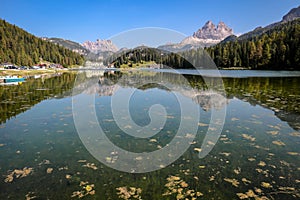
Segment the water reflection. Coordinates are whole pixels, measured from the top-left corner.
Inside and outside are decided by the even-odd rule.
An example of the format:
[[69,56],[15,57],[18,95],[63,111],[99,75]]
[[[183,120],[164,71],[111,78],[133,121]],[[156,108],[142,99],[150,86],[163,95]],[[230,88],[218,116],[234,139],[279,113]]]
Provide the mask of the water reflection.
[[[112,95],[116,92],[119,87],[123,87],[138,88],[142,90],[157,88],[168,91],[170,90],[178,92],[184,96],[191,99],[202,107],[202,109],[207,111],[213,108],[219,110],[223,108],[228,102],[221,92],[216,90],[208,89],[208,87],[201,76],[198,76],[197,79],[198,87],[193,86],[193,90],[188,89],[191,85],[190,80],[183,76],[179,74],[169,73],[163,73],[159,72],[155,73],[143,72],[123,73],[119,72],[117,73],[108,73],[99,78],[98,85],[97,87],[95,84],[94,88],[99,88],[93,90],[100,96]],[[165,84],[169,87],[164,87]]]
[[224,78],[223,80],[226,90],[228,98],[237,98],[250,103],[252,106],[258,105],[262,106],[273,111],[277,117],[284,121],[287,121],[291,127],[292,127],[296,130],[300,130],[300,91],[299,89],[300,81],[299,77],[275,77],[271,78],[265,77],[254,77],[250,78],[243,78],[239,79],[235,78]]
[[44,100],[51,98],[61,98],[67,95],[71,95],[71,90],[73,87],[76,76],[76,73],[65,73],[44,77],[40,77],[36,79],[34,77],[26,79],[26,81],[21,84],[13,85],[0,85],[0,97],[1,101],[0,106],[1,113],[0,118],[0,124],[5,122],[9,119],[29,109],[33,106]]
[[[249,102],[252,105],[259,105],[274,111],[276,116],[287,123],[296,130],[300,130],[300,91],[299,89],[300,81],[298,77],[261,77],[239,78],[223,78],[224,86],[226,90],[226,98],[224,98],[224,94],[217,91],[209,91],[201,76],[189,75],[184,75],[184,79],[188,80],[189,84],[197,93],[196,97],[191,91],[184,90],[186,83],[181,75],[171,73],[153,72],[128,72],[124,73],[120,72],[107,72],[93,70],[95,71],[87,71],[78,74],[78,79],[89,80],[88,82],[83,81],[82,89],[89,88],[86,92],[93,94],[97,93],[100,96],[111,96],[117,91],[119,87],[132,87],[139,86],[139,89],[146,90],[150,88],[155,88],[160,86],[148,84],[140,87],[141,80],[153,81],[153,83],[162,82],[167,82],[171,84],[173,89],[192,99],[205,110],[213,108],[219,109],[225,106],[231,99],[236,98]],[[72,89],[77,75],[74,73],[64,73],[64,75],[47,78],[39,79],[27,79],[24,83],[16,85],[0,85],[0,96],[1,100],[0,109],[1,110],[0,123],[4,123],[8,119],[21,113],[43,100],[50,98],[60,98],[72,95]],[[210,79],[212,84],[208,87],[213,87],[213,78]],[[91,84],[87,88],[87,84]],[[168,88],[161,88],[166,90]]]
[[[88,72],[86,77],[93,78],[90,82],[91,86],[88,90],[91,95],[96,93],[100,96],[111,96],[117,91],[119,87],[139,87],[139,89],[145,90],[160,87],[156,84],[149,84],[141,86],[142,81],[165,84],[166,82],[172,85],[171,87],[174,91],[178,91],[185,96],[190,98],[202,107],[202,109],[207,111],[213,108],[220,109],[229,103],[230,99],[237,98],[243,101],[249,102],[252,106],[259,105],[274,111],[276,116],[282,120],[287,122],[296,130],[300,130],[300,104],[298,103],[300,100],[300,92],[299,87],[300,81],[298,77],[260,77],[238,78],[223,78],[224,87],[226,91],[225,94],[221,91],[208,89],[209,88],[214,88],[214,78],[207,78],[209,86],[204,81],[201,76],[189,75],[184,75],[184,77],[178,74],[162,72],[151,72],[131,71],[126,73],[118,72],[101,72],[101,74],[94,72]],[[195,90],[193,91],[189,91],[185,89],[187,82],[184,80],[188,80],[189,85]],[[97,85],[92,83],[96,82],[100,83]],[[168,89],[163,87],[160,89]],[[197,95],[194,94],[196,90]]]

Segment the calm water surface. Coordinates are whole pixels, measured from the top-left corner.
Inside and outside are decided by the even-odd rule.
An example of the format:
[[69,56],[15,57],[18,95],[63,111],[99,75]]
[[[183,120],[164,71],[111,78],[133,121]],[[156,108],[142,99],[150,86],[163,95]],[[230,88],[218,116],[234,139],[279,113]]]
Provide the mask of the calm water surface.
[[[283,78],[276,72],[223,71],[224,92],[214,87],[215,79],[211,77],[204,80],[201,76],[190,73],[179,74],[157,71],[136,71],[108,73],[97,71],[86,71],[78,73],[66,73],[59,76],[36,79],[29,79],[21,85],[0,86],[1,105],[0,128],[0,199],[75,199],[81,197],[85,199],[219,199],[300,199],[300,77],[291,72],[282,72]],[[129,173],[116,170],[106,166],[122,159],[120,152],[112,152],[105,165],[93,157],[85,147],[77,132],[73,118],[72,97],[84,98],[94,96],[95,113],[98,121],[109,140],[119,147],[131,152],[151,152],[166,147],[176,136],[176,131],[180,125],[181,113],[178,95],[189,106],[197,108],[200,115],[197,134],[186,151],[173,163],[158,170],[147,173]],[[113,96],[134,91],[129,102],[130,114],[134,122],[141,127],[150,123],[149,110],[152,105],[159,104],[165,108],[165,113],[158,113],[167,117],[163,127],[155,127],[159,133],[148,138],[137,138],[127,134],[122,130],[135,131],[130,125],[119,127],[114,118],[111,105]],[[200,159],[198,155],[214,110],[218,111],[226,109],[225,123],[220,136],[212,150],[208,155]],[[86,134],[92,134],[89,128],[96,124],[91,121],[86,124],[87,129]],[[189,138],[189,131],[186,127],[186,134],[182,139]],[[197,95],[187,90],[190,86]],[[235,74],[230,78],[230,72]],[[75,90],[73,91],[76,78]]]

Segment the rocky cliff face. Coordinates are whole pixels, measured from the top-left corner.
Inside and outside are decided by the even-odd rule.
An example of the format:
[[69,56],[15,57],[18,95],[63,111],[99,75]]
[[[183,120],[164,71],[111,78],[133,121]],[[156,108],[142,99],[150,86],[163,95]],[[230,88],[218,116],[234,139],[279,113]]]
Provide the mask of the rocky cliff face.
[[300,17],[300,5],[299,7],[291,9],[287,14],[283,16],[282,21],[291,21],[296,19]]
[[117,46],[113,44],[111,40],[105,40],[97,39],[97,41],[96,42],[86,41],[81,45],[90,51],[97,54],[97,53],[104,52],[114,52],[118,51],[118,50]]

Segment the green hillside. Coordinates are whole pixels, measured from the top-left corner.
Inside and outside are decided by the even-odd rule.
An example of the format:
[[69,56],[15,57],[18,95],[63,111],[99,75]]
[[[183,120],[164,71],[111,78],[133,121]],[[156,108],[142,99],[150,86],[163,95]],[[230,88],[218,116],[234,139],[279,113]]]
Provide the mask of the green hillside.
[[53,43],[57,44],[66,48],[73,51],[77,52],[82,55],[86,55],[90,53],[89,50],[88,50],[78,43],[73,41],[67,40],[60,38],[44,38],[47,40]]
[[27,32],[20,28],[5,21],[0,19],[0,64],[5,62],[12,63],[18,65],[22,65],[29,66],[33,65],[39,62],[41,60],[48,61],[52,63],[56,63],[61,64],[66,67],[74,65],[81,65],[84,61],[84,57],[70,50],[37,37]]

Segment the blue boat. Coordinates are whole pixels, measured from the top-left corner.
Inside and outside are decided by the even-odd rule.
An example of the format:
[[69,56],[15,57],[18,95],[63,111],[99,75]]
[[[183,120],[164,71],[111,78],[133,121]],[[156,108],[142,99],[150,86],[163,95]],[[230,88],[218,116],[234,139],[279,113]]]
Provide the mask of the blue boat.
[[24,82],[25,80],[25,78],[20,76],[8,76],[4,77],[1,77],[1,78],[5,84],[6,83],[19,82]]

